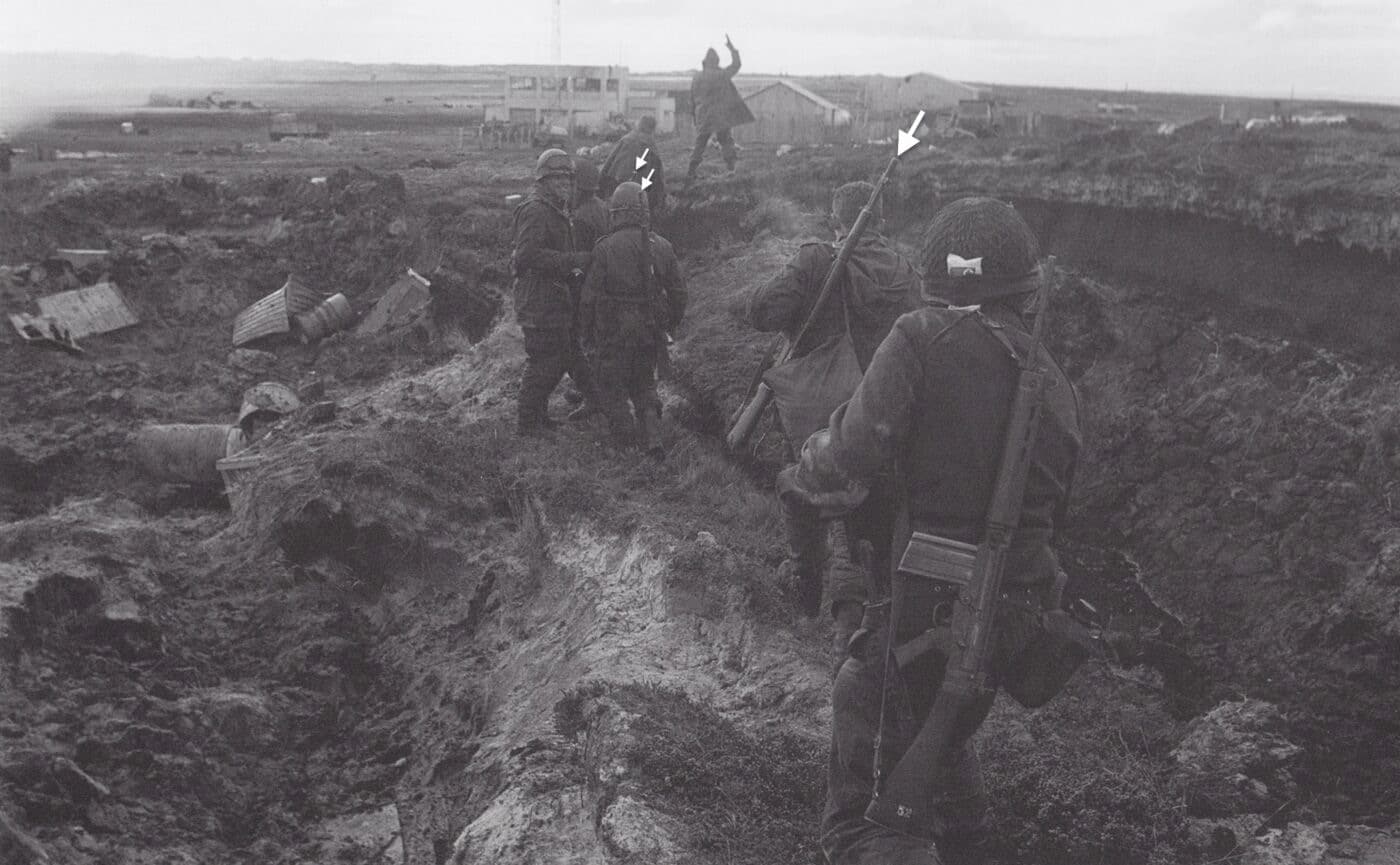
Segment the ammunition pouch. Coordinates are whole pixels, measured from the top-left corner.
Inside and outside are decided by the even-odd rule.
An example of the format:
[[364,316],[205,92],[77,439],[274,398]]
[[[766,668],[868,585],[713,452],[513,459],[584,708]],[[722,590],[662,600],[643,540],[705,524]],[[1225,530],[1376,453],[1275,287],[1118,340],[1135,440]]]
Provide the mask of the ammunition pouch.
[[1022,706],[1032,709],[1042,707],[1063,689],[1082,664],[1097,651],[1095,638],[1090,630],[1078,622],[1065,610],[1056,608],[1040,611],[1039,626],[1026,644],[1010,660],[1000,680],[1001,687]]

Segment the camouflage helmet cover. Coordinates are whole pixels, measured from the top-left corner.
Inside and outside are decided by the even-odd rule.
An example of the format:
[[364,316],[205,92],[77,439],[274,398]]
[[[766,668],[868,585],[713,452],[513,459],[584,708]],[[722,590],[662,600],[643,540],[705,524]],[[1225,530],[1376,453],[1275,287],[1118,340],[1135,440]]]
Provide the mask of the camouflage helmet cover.
[[552,176],[573,176],[574,169],[572,160],[564,150],[552,148],[541,153],[537,159],[535,175],[537,180]]
[[614,190],[610,198],[609,210],[613,212],[627,210],[646,211],[648,206],[645,193],[639,183],[632,181],[628,181],[618,185]]

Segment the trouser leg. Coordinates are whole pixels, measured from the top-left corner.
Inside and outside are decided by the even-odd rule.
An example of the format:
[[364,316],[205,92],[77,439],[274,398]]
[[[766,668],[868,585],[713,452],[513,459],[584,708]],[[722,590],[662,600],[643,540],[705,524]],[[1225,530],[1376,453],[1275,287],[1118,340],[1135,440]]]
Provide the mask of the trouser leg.
[[[847,660],[838,674],[833,689],[832,743],[828,769],[827,802],[821,829],[821,847],[831,865],[939,865],[940,860],[930,844],[873,824],[864,819],[864,812],[871,798],[876,737],[881,713],[881,671],[878,652],[871,651],[864,658]],[[887,721],[885,745],[887,752],[892,744],[890,732],[899,726]],[[895,715],[893,701],[889,713]]]
[[725,164],[732,171],[735,167],[737,159],[737,151],[730,129],[722,129],[715,133],[716,138],[720,144]]
[[704,157],[704,152],[712,133],[708,130],[698,131],[687,171],[687,181],[693,180]]
[[823,575],[829,556],[829,548],[827,540],[829,525],[820,516],[816,509],[790,496],[783,496],[780,491],[779,499],[784,526],[788,557],[786,566],[794,579],[798,604],[805,615],[815,617],[820,613]]
[[[866,821],[863,815],[872,795],[876,735],[880,725],[883,670],[881,640],[871,641],[859,658],[851,658],[842,667],[833,686],[833,741],[828,780],[828,799],[822,826],[822,847],[835,865],[871,865],[880,861],[939,862],[925,840],[912,838]],[[929,837],[971,834],[984,824],[988,804],[980,768],[971,738],[991,706],[990,698],[970,708],[957,730],[959,744],[944,771],[930,782],[936,786],[933,824],[917,828]],[[901,671],[891,673],[884,710],[881,762],[882,775],[887,776],[919,731],[942,679],[942,657],[930,652]]]
[[599,407],[607,419],[614,442],[622,448],[635,442],[636,431],[628,401],[627,372],[627,352],[624,346],[607,346],[599,350],[594,373],[593,383]]
[[874,556],[867,542],[861,547],[846,520],[838,520],[831,525],[830,552],[826,569],[826,608],[832,621],[832,650],[833,674],[837,673],[847,657],[851,638],[861,625],[868,591],[868,576],[866,570]]
[[538,429],[547,424],[547,405],[549,396],[569,367],[573,353],[569,328],[540,328],[524,327],[523,331],[526,360],[517,399],[518,426],[523,431]]
[[655,377],[656,347],[648,345],[638,347],[630,364],[629,397],[636,415],[641,448],[649,452],[659,452],[661,448],[659,422],[661,411],[660,399],[656,392]]
[[593,372],[581,348],[576,331],[571,333],[570,344],[570,354],[568,360],[568,373],[573,383],[581,393],[586,404],[596,401],[596,388]]

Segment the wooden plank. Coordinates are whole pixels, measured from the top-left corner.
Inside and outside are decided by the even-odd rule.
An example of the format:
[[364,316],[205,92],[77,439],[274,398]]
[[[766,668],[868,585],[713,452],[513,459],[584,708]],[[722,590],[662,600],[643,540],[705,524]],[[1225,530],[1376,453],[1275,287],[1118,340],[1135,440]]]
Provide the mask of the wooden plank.
[[89,287],[64,292],[39,298],[38,303],[41,315],[56,320],[75,339],[95,334],[105,333],[138,324],[140,320],[115,284],[104,282]]

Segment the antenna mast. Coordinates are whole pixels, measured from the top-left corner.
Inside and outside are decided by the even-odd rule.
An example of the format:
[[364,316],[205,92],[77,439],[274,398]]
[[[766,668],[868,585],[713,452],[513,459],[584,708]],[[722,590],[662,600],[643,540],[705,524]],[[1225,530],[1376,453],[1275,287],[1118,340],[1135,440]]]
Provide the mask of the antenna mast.
[[552,26],[551,59],[552,64],[556,67],[555,71],[557,76],[558,67],[561,63],[561,52],[562,46],[561,23],[562,15],[561,0],[551,0],[552,8]]

